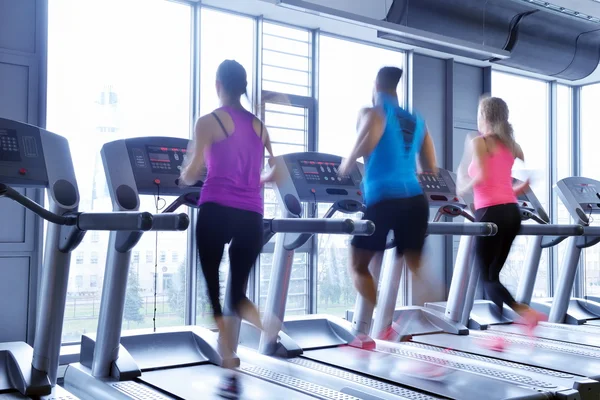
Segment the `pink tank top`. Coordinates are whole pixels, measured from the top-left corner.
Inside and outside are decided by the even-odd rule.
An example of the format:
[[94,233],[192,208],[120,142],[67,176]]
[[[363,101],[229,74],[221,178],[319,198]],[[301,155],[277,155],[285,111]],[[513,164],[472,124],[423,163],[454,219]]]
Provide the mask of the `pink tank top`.
[[236,109],[229,107],[222,107],[231,117],[235,126],[234,132],[228,135],[220,119],[218,122],[227,138],[217,142],[205,149],[205,154],[207,169],[207,175],[201,191],[199,205],[210,202],[225,206],[263,214],[262,188],[260,182],[261,173],[264,161],[264,146],[261,138],[256,133],[253,126],[253,121],[257,118],[248,111]]
[[[505,145],[498,143],[494,152],[488,154],[486,161],[488,174],[486,180],[475,185],[473,189],[475,209],[479,209],[504,204],[517,203],[517,198],[514,192],[512,180],[512,169],[514,162],[514,155]],[[472,178],[478,174],[478,166],[472,161],[468,169],[469,176]]]

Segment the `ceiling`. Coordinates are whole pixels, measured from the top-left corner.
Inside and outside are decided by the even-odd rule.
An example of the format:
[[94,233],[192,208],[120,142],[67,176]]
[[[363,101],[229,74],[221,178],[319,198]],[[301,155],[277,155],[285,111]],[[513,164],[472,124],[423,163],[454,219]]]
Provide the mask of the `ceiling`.
[[[403,49],[412,49],[412,46],[379,39],[377,35],[377,30],[362,26],[329,18],[325,14],[318,15],[278,6],[279,0],[199,0],[204,4],[245,14],[258,16],[262,15],[267,19],[279,21],[312,29],[319,29],[323,32],[328,32],[360,40]],[[393,0],[304,0],[324,7],[339,10],[380,21],[385,18]],[[600,0],[548,0],[550,3],[589,15],[600,18]],[[454,58],[459,62],[475,65],[488,65],[475,60],[452,56],[439,52],[421,49],[415,49],[416,52],[442,58]],[[600,67],[590,75],[579,81],[557,81],[571,85],[582,85],[600,82]],[[496,66],[496,69],[544,79],[548,78],[508,67]],[[511,0],[515,1],[528,1],[526,0]]]

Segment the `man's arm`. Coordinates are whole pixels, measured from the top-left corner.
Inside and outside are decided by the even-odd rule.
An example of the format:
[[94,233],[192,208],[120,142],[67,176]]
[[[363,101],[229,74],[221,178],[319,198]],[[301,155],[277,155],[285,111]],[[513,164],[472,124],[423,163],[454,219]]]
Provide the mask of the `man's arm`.
[[436,153],[434,143],[428,131],[426,131],[423,141],[421,149],[419,155],[419,160],[422,168],[433,172],[437,174],[438,171]]
[[360,158],[369,156],[381,139],[383,133],[384,125],[383,117],[374,109],[369,109],[364,114],[359,125],[357,140],[348,158],[354,162]]

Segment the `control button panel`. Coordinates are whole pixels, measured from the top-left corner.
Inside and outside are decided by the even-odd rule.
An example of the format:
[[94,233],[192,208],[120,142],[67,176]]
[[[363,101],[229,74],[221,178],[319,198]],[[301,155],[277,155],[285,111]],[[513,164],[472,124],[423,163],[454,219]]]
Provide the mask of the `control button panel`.
[[21,161],[19,145],[18,138],[16,130],[12,129],[0,129],[0,161],[11,161],[16,162]]
[[350,176],[338,176],[339,163],[333,162],[309,160],[299,160],[298,165],[292,165],[291,172],[293,179],[298,180],[305,180],[309,182],[332,185],[354,186],[355,184]]
[[442,174],[435,174],[431,172],[424,172],[419,175],[419,182],[421,186],[425,193],[435,192],[438,193],[450,193],[450,190],[446,181],[446,180]]
[[[146,146],[146,150],[147,158],[150,162],[150,166],[153,172],[179,175],[184,158],[185,153],[188,152],[186,148],[165,147],[159,146]],[[134,156],[136,164],[141,167],[145,167],[145,163],[146,157],[140,157],[141,161],[138,161],[138,157],[134,151]]]

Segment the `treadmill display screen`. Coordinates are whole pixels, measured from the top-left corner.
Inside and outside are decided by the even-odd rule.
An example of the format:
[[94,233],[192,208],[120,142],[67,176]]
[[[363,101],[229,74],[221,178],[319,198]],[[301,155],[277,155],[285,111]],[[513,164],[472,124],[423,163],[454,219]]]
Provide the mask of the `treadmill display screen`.
[[432,173],[420,173],[419,176],[419,182],[421,186],[425,192],[433,192],[450,193],[450,189],[449,189],[447,184],[441,175],[436,175]]
[[153,172],[179,174],[184,158],[187,149],[153,146],[147,146],[147,153],[151,168]]
[[17,162],[21,161],[18,140],[16,131],[12,129],[0,129],[0,161],[8,161]]
[[350,177],[351,176],[338,176],[339,163],[307,160],[299,160],[300,166],[305,179],[309,182],[332,185],[354,186],[354,183]]

